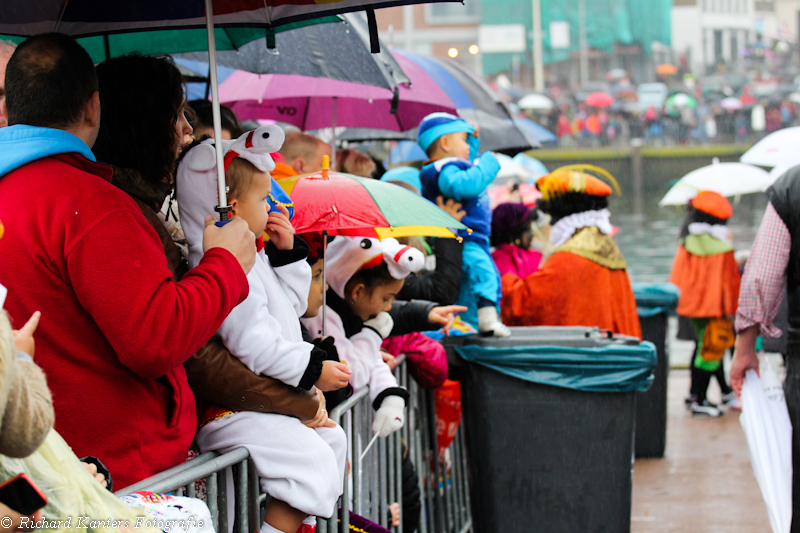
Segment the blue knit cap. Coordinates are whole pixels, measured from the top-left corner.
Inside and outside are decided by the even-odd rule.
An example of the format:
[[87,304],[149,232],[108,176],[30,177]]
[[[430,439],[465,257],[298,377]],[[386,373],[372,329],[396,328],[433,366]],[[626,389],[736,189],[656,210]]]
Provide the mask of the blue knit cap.
[[410,185],[414,187],[419,194],[422,190],[422,186],[420,178],[420,172],[418,169],[411,167],[404,166],[402,167],[398,167],[388,170],[380,179],[380,181],[389,181],[402,182]]
[[426,152],[432,143],[444,135],[459,132],[464,132],[468,133],[467,141],[470,147],[470,158],[474,159],[477,155],[479,140],[474,134],[475,128],[473,125],[462,119],[449,113],[437,112],[428,115],[421,121],[418,130],[418,135],[417,144]]

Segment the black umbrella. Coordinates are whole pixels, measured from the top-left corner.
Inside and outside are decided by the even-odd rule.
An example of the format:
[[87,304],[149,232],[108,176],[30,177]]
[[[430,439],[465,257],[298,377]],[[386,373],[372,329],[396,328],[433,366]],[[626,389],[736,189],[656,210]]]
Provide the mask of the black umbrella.
[[[382,47],[380,53],[372,54],[367,20],[361,13],[341,15],[343,22],[312,25],[285,31],[275,36],[275,47],[270,49],[266,38],[257,39],[242,46],[237,50],[217,51],[217,65],[260,74],[284,74],[333,79],[393,89],[400,83],[409,83],[408,78],[389,52]],[[205,62],[208,54],[202,52],[175,54],[176,57]]]

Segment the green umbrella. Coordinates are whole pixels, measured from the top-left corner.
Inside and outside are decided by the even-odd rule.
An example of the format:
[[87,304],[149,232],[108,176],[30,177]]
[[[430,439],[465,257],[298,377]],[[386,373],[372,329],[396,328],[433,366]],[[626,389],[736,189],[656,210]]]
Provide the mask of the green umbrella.
[[697,106],[697,100],[693,97],[685,93],[678,93],[669,97],[665,102],[664,107],[667,114],[674,115],[680,114],[680,110],[684,108],[695,109]]
[[[99,63],[106,59],[135,52],[145,55],[157,55],[204,51],[208,51],[208,36],[206,28],[186,28],[188,29],[148,30],[78,38],[77,42],[85,48],[94,62]],[[244,27],[216,27],[214,31],[217,50],[235,50],[252,41],[266,37],[269,42],[274,34],[315,24],[335,22],[342,22],[341,18],[336,15],[279,26],[270,32],[264,28]],[[21,43],[26,37],[0,35],[0,39]]]

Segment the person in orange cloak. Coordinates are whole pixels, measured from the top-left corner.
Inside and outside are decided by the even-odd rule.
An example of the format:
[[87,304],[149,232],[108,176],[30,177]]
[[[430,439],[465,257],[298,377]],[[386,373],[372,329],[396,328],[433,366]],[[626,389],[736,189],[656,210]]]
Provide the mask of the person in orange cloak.
[[[691,365],[691,388],[686,403],[694,416],[709,417],[719,417],[723,413],[705,397],[711,377],[715,376],[721,388],[723,401],[730,408],[738,409],[738,400],[725,379],[722,362],[726,348],[732,345],[734,336],[732,319],[737,309],[741,276],[734,255],[731,232],[726,225],[733,213],[731,205],[725,197],[713,191],[701,191],[689,202],[688,213],[680,233],[680,243],[674,260],[670,279],[681,291],[677,312],[681,316],[690,318],[697,342],[695,353]],[[725,338],[720,338],[718,331],[723,331]]]
[[501,317],[504,323],[510,326],[552,325],[559,326],[594,326],[617,333],[642,338],[634,294],[626,270],[626,263],[622,254],[610,235],[613,228],[609,220],[608,199],[612,192],[611,187],[582,170],[592,170],[608,177],[616,185],[612,177],[602,169],[585,165],[576,165],[561,168],[539,179],[536,184],[543,196],[536,208],[552,216],[550,239],[556,250],[540,270],[524,278],[509,272],[502,277]]

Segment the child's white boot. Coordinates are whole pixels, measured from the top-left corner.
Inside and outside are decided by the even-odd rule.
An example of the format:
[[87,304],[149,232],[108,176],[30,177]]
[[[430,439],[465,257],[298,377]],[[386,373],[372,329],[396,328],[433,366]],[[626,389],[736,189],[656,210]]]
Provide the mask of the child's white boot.
[[496,307],[492,306],[478,308],[478,329],[482,336],[508,337],[512,334],[509,328],[500,322]]

